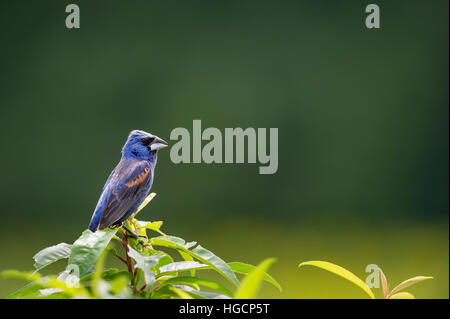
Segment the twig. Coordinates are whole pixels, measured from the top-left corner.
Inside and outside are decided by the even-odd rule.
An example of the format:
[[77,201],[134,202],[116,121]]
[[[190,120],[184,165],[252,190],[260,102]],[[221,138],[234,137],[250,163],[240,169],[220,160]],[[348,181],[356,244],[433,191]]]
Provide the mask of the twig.
[[132,274],[133,277],[131,281],[131,285],[132,285],[135,291],[136,291],[136,274],[131,258],[128,253],[129,252],[128,241],[128,237],[125,232],[123,234],[125,242],[123,245],[125,250],[126,256],[126,263],[128,267],[128,271]]
[[121,238],[115,235],[114,234],[113,238],[119,241],[122,245],[123,247],[124,244]]
[[128,265],[127,261],[117,254],[114,253],[115,258],[116,257],[124,263]]
[[150,294],[153,294],[155,291],[161,287],[161,285],[159,285],[153,289]]
[[140,292],[146,288],[148,286],[145,284],[137,291],[136,291],[135,295],[137,296]]

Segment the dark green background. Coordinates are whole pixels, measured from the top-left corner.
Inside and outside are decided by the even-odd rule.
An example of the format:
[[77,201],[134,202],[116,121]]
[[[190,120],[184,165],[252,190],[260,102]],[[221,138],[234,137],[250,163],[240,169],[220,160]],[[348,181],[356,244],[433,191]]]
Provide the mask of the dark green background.
[[[87,226],[105,180],[120,158],[121,148],[130,130],[143,129],[168,140],[173,127],[186,127],[192,132],[192,119],[201,119],[203,127],[274,127],[279,128],[279,169],[275,175],[259,175],[257,164],[172,164],[168,149],[160,152],[153,191],[159,194],[140,218],[165,221],[164,232],[196,240],[229,261],[239,260],[256,263],[268,256],[279,257],[272,272],[285,289],[280,295],[270,287],[263,287],[261,297],[364,297],[343,281],[313,270],[298,270],[295,265],[307,259],[322,259],[338,263],[364,278],[364,266],[373,262],[382,267],[393,285],[413,275],[433,275],[436,279],[410,290],[420,297],[448,297],[448,213],[449,209],[448,88],[448,1],[376,1],[381,9],[381,30],[365,29],[364,1],[298,1],[294,2],[212,1],[76,1],[81,10],[81,29],[65,29],[65,1],[28,2],[23,1],[0,4],[0,123],[1,167],[0,192],[2,225],[0,268],[32,269],[32,254],[51,244],[74,241]],[[3,297],[23,283],[1,280],[0,293]]]

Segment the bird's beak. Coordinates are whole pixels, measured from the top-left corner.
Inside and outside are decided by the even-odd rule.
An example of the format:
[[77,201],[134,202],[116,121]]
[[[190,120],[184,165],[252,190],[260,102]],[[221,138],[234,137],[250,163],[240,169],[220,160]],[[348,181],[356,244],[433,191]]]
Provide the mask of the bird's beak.
[[162,139],[158,137],[155,137],[155,139],[150,146],[150,150],[154,151],[168,146],[168,143]]

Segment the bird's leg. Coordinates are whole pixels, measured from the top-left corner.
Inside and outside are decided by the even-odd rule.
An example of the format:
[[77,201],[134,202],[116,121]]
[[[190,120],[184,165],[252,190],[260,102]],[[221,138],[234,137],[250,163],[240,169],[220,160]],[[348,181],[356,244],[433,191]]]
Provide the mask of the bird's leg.
[[121,226],[130,234],[130,238],[131,237],[137,240],[137,239],[142,238],[146,238],[146,236],[144,235],[139,235],[133,232],[127,227],[126,228],[124,221]]

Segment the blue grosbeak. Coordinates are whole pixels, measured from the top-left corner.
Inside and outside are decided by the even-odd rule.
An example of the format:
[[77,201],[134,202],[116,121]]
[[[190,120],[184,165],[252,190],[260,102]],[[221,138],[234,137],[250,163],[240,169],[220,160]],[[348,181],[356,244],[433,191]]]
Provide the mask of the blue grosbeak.
[[146,132],[138,130],[133,130],[129,135],[127,140],[122,150],[122,156],[120,161],[110,175],[105,184],[89,225],[89,229],[94,232],[98,229],[103,229],[112,226],[122,226],[130,233],[132,237],[137,238],[138,236],[125,227],[123,222],[134,213],[147,196],[152,185],[154,175],[154,171],[157,161],[157,154],[158,150],[169,145],[165,141],[156,136]]

